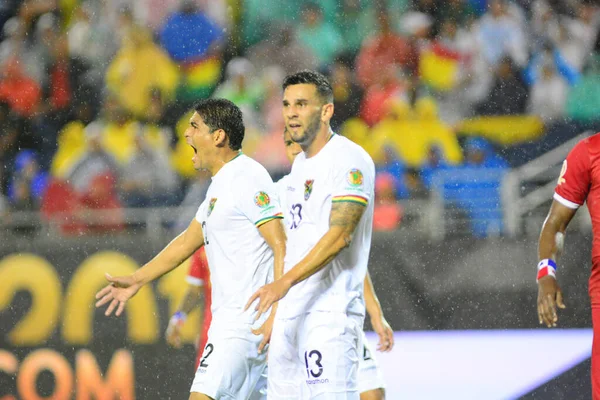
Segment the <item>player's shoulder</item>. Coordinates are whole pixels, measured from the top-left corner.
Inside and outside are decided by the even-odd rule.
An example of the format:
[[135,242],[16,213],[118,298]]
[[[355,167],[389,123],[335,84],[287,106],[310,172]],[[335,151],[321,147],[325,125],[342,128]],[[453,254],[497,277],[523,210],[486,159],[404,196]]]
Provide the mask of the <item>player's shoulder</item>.
[[279,190],[282,188],[286,187],[287,183],[287,182],[289,179],[289,174],[288,174],[279,179],[277,182],[275,182],[276,189]]
[[337,160],[343,162],[360,162],[374,169],[374,163],[370,155],[359,145],[347,138],[338,134],[336,134],[332,139]]
[[246,154],[241,154],[238,161],[235,166],[235,176],[233,180],[242,182],[243,181],[252,181],[266,179],[270,180],[272,182],[270,175],[264,166],[257,161],[250,157],[245,155]]
[[578,142],[579,143],[575,146],[583,147],[587,147],[589,149],[600,149],[600,132],[598,132],[586,138],[585,138]]

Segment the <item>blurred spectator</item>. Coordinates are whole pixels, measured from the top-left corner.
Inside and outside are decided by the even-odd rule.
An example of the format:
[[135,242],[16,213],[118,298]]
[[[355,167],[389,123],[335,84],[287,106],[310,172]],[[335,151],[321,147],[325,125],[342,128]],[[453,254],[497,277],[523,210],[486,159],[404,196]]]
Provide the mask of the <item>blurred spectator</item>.
[[[116,192],[116,182],[114,176],[110,175],[97,175],[91,181],[87,189],[80,198],[80,208],[78,211],[77,216],[87,223],[86,233],[113,233],[123,230],[124,226],[124,218],[123,211]],[[91,214],[90,211],[105,211],[99,218],[90,218]]]
[[47,174],[39,170],[36,154],[30,150],[22,150],[16,155],[14,165],[14,170],[8,194],[12,208],[16,210],[34,210],[38,209],[47,186],[48,180]]
[[4,62],[2,66],[2,75],[0,78],[0,100],[9,104],[12,111],[22,117],[31,117],[37,112],[41,98],[41,89],[37,82],[26,75],[18,58],[12,57]]
[[169,16],[160,32],[160,40],[161,44],[171,57],[174,60],[179,63],[189,63],[203,59],[216,52],[221,44],[223,37],[222,29],[202,11],[200,11],[194,1],[186,0],[181,3],[180,9]]
[[374,141],[383,140],[378,138],[384,138],[385,142],[399,158],[404,165],[417,169],[425,164],[431,146],[438,146],[442,152],[443,158],[454,164],[460,163],[462,159],[461,151],[456,138],[452,130],[437,118],[435,103],[429,98],[422,98],[417,101],[414,111],[405,101],[392,101],[388,106],[388,116],[373,128],[371,133]]
[[309,48],[299,41],[295,29],[290,25],[271,24],[269,30],[269,34],[265,39],[247,50],[248,57],[258,71],[262,71],[269,66],[275,66],[283,68],[285,75],[290,74],[303,69],[314,69],[318,66],[318,61]]
[[119,168],[114,158],[103,149],[101,143],[101,133],[100,128],[96,122],[88,126],[85,131],[86,137],[86,149],[80,159],[76,161],[66,175],[66,179],[70,184],[75,192],[81,195],[89,190],[89,186],[92,180],[97,176],[118,176],[119,172]]
[[445,20],[441,25],[440,31],[430,46],[422,50],[420,58],[419,69],[422,82],[426,84],[431,88],[437,91],[450,91],[458,87],[460,88],[466,80],[471,77],[476,47],[476,42],[474,36],[469,32],[463,29],[459,29],[456,23],[452,20]]
[[316,57],[321,66],[325,66],[332,62],[336,54],[343,49],[342,45],[343,43],[342,38],[334,25],[324,20],[322,8],[316,3],[307,2],[303,7],[301,13],[302,21],[298,28],[298,35],[300,42],[310,49]]
[[435,146],[440,149],[444,160],[454,165],[458,164],[462,162],[462,152],[455,134],[448,125],[438,118],[437,106],[434,100],[430,97],[422,97],[415,102],[415,110],[418,121],[419,129],[428,140],[425,150],[430,147]]
[[186,0],[181,3],[180,9],[168,18],[160,33],[160,43],[166,50],[173,60],[179,64],[182,75],[182,80],[177,95],[178,99],[186,102],[208,97],[216,85],[221,75],[222,61],[221,53],[225,40],[222,27],[218,26],[212,19],[191,0]]
[[424,186],[428,190],[432,190],[433,178],[436,172],[441,171],[449,167],[449,165],[444,158],[443,152],[438,145],[432,144],[429,148],[427,158],[425,162],[421,168],[420,176]]
[[329,76],[333,91],[335,108],[335,112],[330,122],[333,130],[338,132],[342,125],[345,121],[360,114],[360,108],[364,94],[362,89],[355,80],[348,60],[338,57],[331,67]]
[[366,91],[362,101],[360,115],[363,120],[371,127],[381,121],[385,114],[389,103],[393,99],[407,99],[407,84],[402,76],[402,72],[395,65],[384,65],[379,69],[374,82]]
[[86,142],[85,131],[86,126],[92,122],[94,118],[94,111],[92,105],[92,100],[88,98],[76,99],[73,111],[72,121],[64,126],[58,135],[57,142],[57,150],[53,157],[50,170],[53,177],[64,178],[78,160],[82,157],[86,150],[87,143]]
[[0,169],[0,193],[4,192],[7,185],[7,182],[8,174],[13,163],[13,159],[18,149],[20,125],[18,120],[15,116],[11,114],[9,104],[5,102],[0,102],[0,164],[4,167]]
[[281,110],[281,84],[285,76],[285,71],[280,66],[270,66],[262,70],[262,79],[264,87],[264,100],[262,103],[261,116],[267,132],[274,132],[272,131],[282,132],[285,124]]
[[[154,31],[158,31],[164,25],[164,21],[181,6],[182,0],[138,0],[136,10],[140,15],[140,19]],[[232,8],[227,0],[191,0],[195,7],[205,12],[207,17],[223,28],[230,28],[232,21]]]
[[568,117],[577,121],[588,122],[600,119],[600,56],[596,53],[589,61],[587,66],[582,76],[569,92],[566,103],[566,112]]
[[375,83],[381,71],[389,70],[389,67],[404,68],[409,76],[415,73],[418,63],[418,53],[416,44],[392,31],[390,24],[389,18],[386,12],[378,12],[379,31],[374,36],[364,42],[357,57],[355,66],[358,79],[363,88],[368,88]]
[[[305,0],[297,1],[263,0],[245,0],[242,22],[243,47],[248,47],[253,45],[268,35],[265,29],[267,29],[273,24],[298,24],[302,9],[309,1]],[[324,20],[330,23],[334,21],[336,12],[338,11],[338,5],[336,0],[319,0],[318,3],[322,10],[324,15]]]
[[468,0],[446,0],[444,1],[438,2],[438,10],[439,10],[437,22],[437,26],[441,26],[444,21],[452,21],[458,26],[465,27],[471,24],[475,18],[475,11]]
[[395,179],[393,175],[384,172],[377,175],[375,183],[375,205],[373,219],[373,229],[376,231],[394,231],[399,225],[403,215],[403,208],[398,204],[395,193]]
[[476,112],[482,115],[516,115],[525,113],[528,96],[528,91],[517,69],[518,68],[510,58],[504,57],[499,64],[496,70],[496,76],[491,90],[486,99],[476,107]]
[[128,207],[151,207],[173,205],[176,201],[175,191],[178,187],[178,178],[169,163],[168,153],[152,147],[142,134],[135,137],[136,150],[132,158],[123,169],[120,181],[120,190],[124,205]]
[[428,191],[422,179],[418,169],[414,168],[407,168],[404,173],[401,177],[401,182],[403,189],[407,194],[407,198],[416,199],[422,199],[428,197]]
[[513,16],[508,13],[506,0],[491,0],[489,3],[489,11],[477,22],[476,27],[477,36],[484,60],[490,65],[496,65],[504,58],[508,56],[514,60],[517,65],[524,66],[527,60],[527,48],[524,34],[520,26]]
[[481,65],[477,44],[473,31],[459,26],[451,19],[443,21],[438,35],[430,45],[422,51],[419,66],[421,80],[432,92],[437,101],[441,119],[450,124],[455,123],[470,115],[473,104],[482,99],[487,93],[491,84],[490,72],[487,66]]
[[540,117],[546,125],[556,122],[561,119],[565,114],[565,107],[568,90],[568,84],[556,72],[555,65],[546,62],[541,68],[541,75],[532,86],[529,97],[527,110],[529,114],[536,115]]
[[210,183],[210,173],[207,171],[197,171],[192,182],[187,189],[187,191],[183,200],[179,206],[177,212],[178,217],[173,227],[173,232],[178,234],[187,228],[190,222],[194,217],[198,209],[199,205],[203,202]]
[[258,111],[263,95],[263,88],[261,80],[256,79],[256,72],[254,67],[251,62],[244,58],[240,57],[236,57],[229,61],[226,68],[226,80],[218,86],[213,96],[214,97],[227,99],[233,102],[240,107],[248,107],[254,110]]
[[108,89],[115,93],[124,107],[134,115],[142,117],[150,102],[151,88],[159,88],[167,101],[172,99],[178,84],[179,76],[177,67],[161,49],[153,43],[147,32],[143,29],[135,27],[128,42],[123,45],[111,63],[106,74],[106,82]]
[[358,52],[363,42],[368,38],[371,33],[376,31],[377,27],[376,16],[377,18],[376,6],[370,2],[358,0],[342,0],[339,11],[337,14],[336,25],[338,32],[343,33],[343,48],[341,50],[355,56]]
[[92,87],[100,87],[104,80],[104,75],[110,60],[117,50],[117,46],[114,36],[110,30],[110,26],[100,19],[100,12],[89,2],[84,2],[76,8],[73,22],[68,29],[67,34],[70,57],[84,65],[85,66],[85,82]]

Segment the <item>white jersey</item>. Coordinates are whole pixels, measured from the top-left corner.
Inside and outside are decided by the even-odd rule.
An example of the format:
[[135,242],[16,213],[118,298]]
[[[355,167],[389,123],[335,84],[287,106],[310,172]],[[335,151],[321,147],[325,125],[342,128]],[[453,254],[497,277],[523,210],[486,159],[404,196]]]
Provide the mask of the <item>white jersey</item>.
[[[287,189],[287,185],[289,180],[289,174],[284,176],[278,180],[275,184],[275,195],[277,199],[278,203],[281,207],[283,211],[284,205],[285,194]],[[287,225],[289,213],[283,213],[284,225]]]
[[319,153],[308,159],[303,152],[297,156],[293,164],[291,172],[285,179],[285,193],[280,193],[280,200],[284,209],[287,238],[285,264],[284,271],[288,271],[304,258],[329,229],[329,221],[332,205],[337,202],[351,202],[364,205],[366,209],[355,231],[350,246],[342,251],[331,263],[309,278],[293,287],[280,303],[277,314],[284,318],[290,318],[303,313],[314,311],[348,312],[364,316],[363,290],[371,243],[372,229],[375,169],[372,159],[361,147],[344,137],[335,134]]
[[247,156],[241,154],[221,168],[213,178],[204,201],[200,206],[195,219],[201,224],[205,238],[205,248],[211,276],[213,323],[230,322],[248,323],[253,321],[253,309],[243,312],[246,302],[255,291],[273,280],[273,252],[258,231],[257,227],[273,219],[282,218],[279,203],[276,199],[274,185],[270,176],[263,166]]

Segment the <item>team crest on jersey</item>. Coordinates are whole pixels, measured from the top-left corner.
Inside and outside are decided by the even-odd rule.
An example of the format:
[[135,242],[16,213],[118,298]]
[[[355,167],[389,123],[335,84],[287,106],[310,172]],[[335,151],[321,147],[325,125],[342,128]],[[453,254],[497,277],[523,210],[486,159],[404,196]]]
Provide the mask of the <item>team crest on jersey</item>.
[[362,172],[358,169],[352,169],[348,171],[347,176],[347,182],[353,187],[357,187],[362,185],[363,183],[363,176]]
[[307,200],[308,200],[312,192],[313,187],[314,179],[309,179],[311,180],[306,180],[304,186],[304,199]]
[[254,200],[256,205],[261,208],[264,208],[270,205],[270,198],[266,192],[260,191],[255,194]]
[[210,216],[214,208],[215,204],[217,200],[217,198],[211,198],[209,202],[208,209],[207,217]]
[[564,177],[567,171],[567,160],[564,160],[560,174],[558,180],[557,184],[560,185],[566,182],[565,178]]

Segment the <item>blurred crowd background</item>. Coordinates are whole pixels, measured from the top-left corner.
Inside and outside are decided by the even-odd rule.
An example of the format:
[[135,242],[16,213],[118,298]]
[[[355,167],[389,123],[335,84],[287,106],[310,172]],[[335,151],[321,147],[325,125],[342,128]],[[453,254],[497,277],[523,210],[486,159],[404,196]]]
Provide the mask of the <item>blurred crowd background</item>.
[[[198,206],[211,178],[192,169],[193,152],[182,137],[194,102],[207,97],[227,97],[243,109],[247,128],[243,151],[263,164],[276,180],[289,171],[282,140],[281,85],[284,75],[306,68],[319,70],[329,77],[334,89],[335,112],[332,129],[362,145],[371,155],[377,165],[375,229],[394,230],[401,224],[410,200],[428,199],[436,187],[443,187],[443,200],[453,204],[471,219],[470,232],[478,237],[503,233],[500,186],[505,172],[542,154],[545,143],[558,143],[586,129],[594,129],[600,120],[600,13],[595,3],[573,0],[154,0],[7,0],[0,2],[0,220],[6,221],[17,211],[40,211],[39,219],[56,223],[62,235],[75,235],[125,230],[127,210],[149,207]],[[88,217],[96,212],[102,222],[90,224]]]

